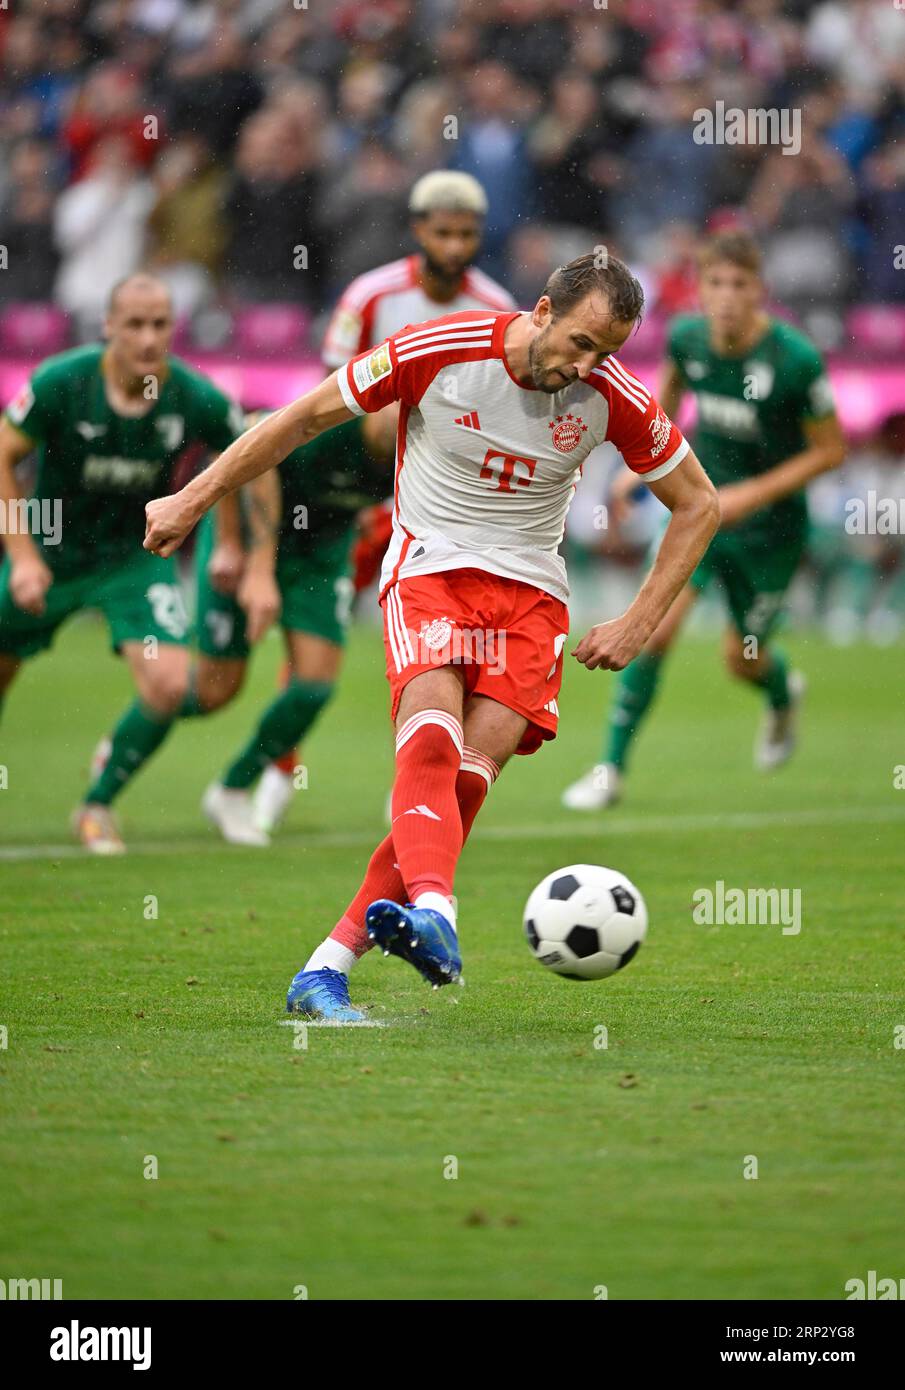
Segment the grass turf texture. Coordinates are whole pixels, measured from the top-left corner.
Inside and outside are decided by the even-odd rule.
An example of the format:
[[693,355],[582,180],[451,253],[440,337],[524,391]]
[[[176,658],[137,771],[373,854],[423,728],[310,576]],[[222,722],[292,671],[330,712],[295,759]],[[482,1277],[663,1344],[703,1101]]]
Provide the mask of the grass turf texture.
[[[271,694],[278,644],[267,642],[240,703],[214,719],[183,724],[119,806],[132,853],[120,862],[22,851],[66,842],[65,818],[83,785],[91,747],[127,699],[126,673],[104,654],[103,631],[88,620],[68,627],[51,655],[29,665],[8,700],[2,735],[10,786],[0,793],[2,906],[2,1075],[0,1277],[62,1277],[65,1298],[290,1298],[301,1284],[312,1298],[592,1299],[601,1284],[612,1298],[842,1298],[847,1278],[901,1274],[902,1067],[893,1032],[901,1023],[904,791],[894,790],[894,765],[904,762],[901,650],[832,651],[810,639],[788,643],[811,682],[801,754],[771,780],[750,769],[758,699],[724,679],[713,644],[690,640],[675,655],[658,707],[638,747],[628,803],[606,816],[579,819],[559,810],[559,790],[597,756],[599,716],[613,679],[567,663],[561,739],[507,769],[464,856],[458,882],[467,987],[433,994],[403,963],[371,955],[355,974],[353,996],[393,1025],[382,1029],[309,1029],[305,1051],[277,1024],[289,978],[350,897],[381,824],[391,759],[381,652],[372,632],[356,633],[341,691],[308,746],[309,789],[297,797],[285,832],[271,852],[229,850],[200,824],[197,800]],[[579,860],[620,867],[644,890],[652,923],[646,944],[626,972],[598,985],[562,981],[535,964],[521,936],[520,910],[533,884],[553,868]],[[698,926],[691,921],[692,892],[715,884],[801,888],[803,927],[798,937],[769,926]],[[757,1156],[759,1179],[743,1178],[746,1155]],[[159,1178],[144,1178],[145,1155],[157,1156]],[[158,897],[158,920],[144,918],[149,894]]]

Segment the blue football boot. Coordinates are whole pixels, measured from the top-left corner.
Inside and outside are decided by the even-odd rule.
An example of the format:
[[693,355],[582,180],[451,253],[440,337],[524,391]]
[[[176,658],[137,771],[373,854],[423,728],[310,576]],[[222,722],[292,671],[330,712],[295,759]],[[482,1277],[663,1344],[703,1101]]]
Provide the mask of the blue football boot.
[[290,985],[287,998],[287,1012],[314,1020],[333,1023],[355,1023],[365,1021],[365,1014],[351,1007],[347,975],[330,967],[316,970],[302,970],[297,973]]
[[439,911],[400,905],[390,900],[380,899],[371,904],[367,911],[365,922],[368,938],[382,948],[385,954],[393,954],[413,965],[434,988],[455,982],[461,974],[461,962],[456,935],[451,924]]

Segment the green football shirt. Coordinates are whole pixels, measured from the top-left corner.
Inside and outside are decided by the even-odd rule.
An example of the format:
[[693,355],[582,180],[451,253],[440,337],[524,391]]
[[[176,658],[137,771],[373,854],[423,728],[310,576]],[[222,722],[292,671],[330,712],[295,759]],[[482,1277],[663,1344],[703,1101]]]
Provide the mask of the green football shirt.
[[36,442],[38,454],[33,496],[51,508],[58,504],[61,523],[59,543],[49,543],[46,535],[34,539],[43,545],[43,556],[54,572],[70,574],[116,565],[141,548],[145,531],[145,502],[167,492],[174,463],[188,446],[200,444],[220,453],[245,429],[241,411],[214,384],[176,357],[167,358],[168,371],[148,412],[138,419],[115,413],[107,398],[101,367],[104,345],[91,345],[62,353],[43,362],[4,412],[14,427]]
[[355,516],[361,509],[386,497],[392,488],[391,467],[374,459],[363,442],[362,419],[354,419],[324,432],[307,444],[293,451],[278,467],[281,486],[282,510],[279,546],[281,555],[294,553],[304,555],[312,548],[350,532]]
[[[773,319],[762,338],[745,354],[731,357],[718,354],[711,345],[709,323],[704,316],[679,316],[671,326],[668,350],[686,388],[695,394],[698,416],[694,439],[694,449],[715,486],[739,482],[770,470],[808,447],[804,422],[832,416],[835,410],[832,390],[820,352],[798,329]],[[745,545],[783,545],[803,540],[807,527],[807,508],[803,489],[755,513],[725,534]]]

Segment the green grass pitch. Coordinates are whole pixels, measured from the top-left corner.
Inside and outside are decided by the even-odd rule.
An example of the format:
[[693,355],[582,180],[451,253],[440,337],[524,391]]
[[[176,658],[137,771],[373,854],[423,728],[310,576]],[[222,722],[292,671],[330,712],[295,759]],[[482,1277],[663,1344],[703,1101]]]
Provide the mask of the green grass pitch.
[[[0,755],[9,783],[0,793],[0,1023],[8,1031],[0,1059],[0,1276],[63,1278],[65,1298],[222,1298],[309,1299],[594,1299],[604,1285],[610,1298],[843,1298],[846,1279],[902,1274],[900,1233],[905,1073],[903,971],[905,790],[896,790],[894,767],[905,763],[902,649],[835,651],[802,636],[787,644],[811,680],[801,753],[785,771],[765,780],[750,768],[758,701],[722,676],[714,643],[689,639],[675,655],[659,705],[638,747],[628,801],[608,816],[577,819],[559,810],[559,790],[597,756],[599,716],[613,679],[567,663],[559,741],[507,768],[464,855],[458,880],[466,986],[433,994],[402,962],[370,955],[354,977],[353,997],[390,1026],[378,1029],[309,1029],[305,1050],[279,1022],[289,979],[350,897],[381,825],[391,754],[380,644],[371,631],[356,632],[341,690],[306,749],[309,782],[272,852],[228,850],[201,824],[197,801],[271,691],[279,644],[266,642],[241,701],[216,718],[183,724],[119,806],[131,853],[122,862],[87,861],[69,846],[65,820],[83,785],[92,744],[126,702],[127,681],[94,621],[82,621],[25,672],[6,703]],[[578,860],[618,866],[643,888],[651,917],[648,941],[626,972],[598,985],[559,980],[532,961],[520,929],[527,892],[548,870]],[[796,937],[771,926],[696,926],[692,893],[721,879],[728,885],[800,888],[803,927]]]

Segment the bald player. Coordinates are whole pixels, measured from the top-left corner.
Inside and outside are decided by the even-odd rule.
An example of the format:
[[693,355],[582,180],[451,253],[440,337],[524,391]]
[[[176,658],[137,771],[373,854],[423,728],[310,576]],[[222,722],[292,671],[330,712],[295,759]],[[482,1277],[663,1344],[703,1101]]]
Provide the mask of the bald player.
[[[136,695],[105,743],[106,753],[73,816],[73,829],[86,849],[96,854],[122,853],[124,847],[110,804],[164,740],[185,699],[188,678],[187,621],[174,561],[142,550],[145,503],[167,489],[175,462],[187,447],[198,444],[220,453],[244,430],[239,408],[208,380],[169,352],[174,317],[166,286],[143,272],[123,281],[112,291],[105,327],[105,342],[64,352],[41,363],[0,418],[0,509],[6,553],[0,572],[0,706],[23,661],[49,648],[60,625],[85,607],[100,609],[107,622],[112,650],[126,660]],[[17,465],[36,449],[37,466],[33,493],[26,499],[16,476]]]

